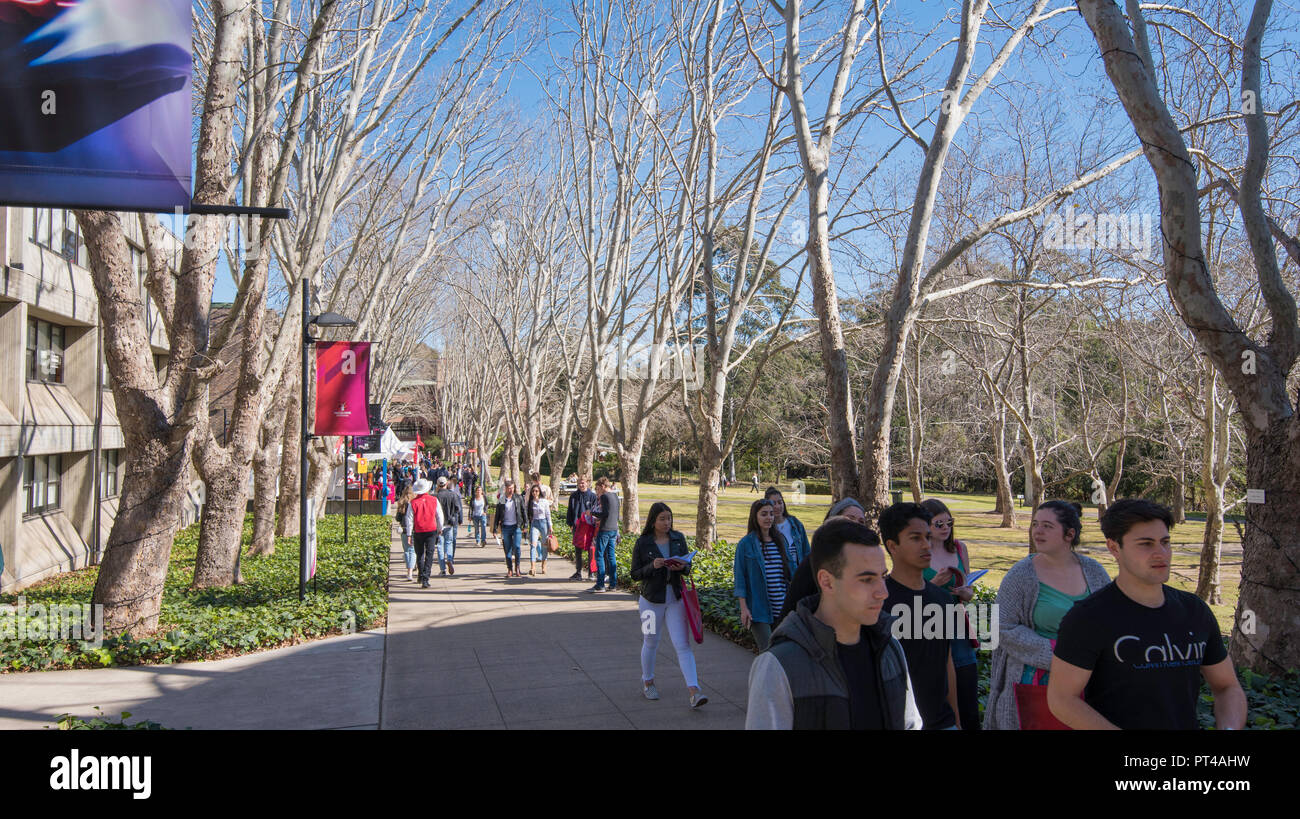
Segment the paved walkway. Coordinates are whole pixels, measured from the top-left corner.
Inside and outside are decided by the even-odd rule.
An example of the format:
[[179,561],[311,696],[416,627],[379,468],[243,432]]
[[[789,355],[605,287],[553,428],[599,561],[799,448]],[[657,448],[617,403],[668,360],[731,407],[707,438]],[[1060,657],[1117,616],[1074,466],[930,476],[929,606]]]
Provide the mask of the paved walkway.
[[467,547],[461,538],[454,576],[433,578],[430,590],[405,581],[400,552],[395,552],[380,719],[381,728],[573,728],[740,729],[743,725],[751,652],[710,633],[694,648],[701,685],[711,700],[696,711],[688,707],[689,696],[667,634],[661,639],[656,666],[656,684],[662,700],[649,702],[641,694],[640,621],[632,592],[588,594],[589,582],[567,581],[574,564],[564,560],[549,560],[547,575],[506,580],[503,554],[490,537],[486,548]]
[[393,543],[389,627],[226,660],[158,666],[0,675],[0,729],[50,727],[59,713],[95,717],[94,705],[113,720],[122,711],[175,728],[371,729],[376,728],[743,728],[747,673],[753,654],[709,632],[695,650],[700,680],[711,702],[693,711],[668,637],[662,640],[655,674],[662,700],[650,703],[640,695],[640,623],[633,594],[627,592],[586,594],[587,583],[566,581],[573,564],[552,560],[546,577],[505,580],[503,554],[491,543],[483,549],[465,546],[462,538],[455,577],[435,578],[429,590],[407,582],[399,544]]

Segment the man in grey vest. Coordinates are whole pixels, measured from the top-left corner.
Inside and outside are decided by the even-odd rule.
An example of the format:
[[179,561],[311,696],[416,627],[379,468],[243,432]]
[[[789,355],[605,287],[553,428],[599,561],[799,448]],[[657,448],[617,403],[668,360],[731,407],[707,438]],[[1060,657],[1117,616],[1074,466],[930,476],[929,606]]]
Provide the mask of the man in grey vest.
[[920,730],[922,721],[913,696],[902,647],[889,631],[893,618],[882,609],[888,594],[885,584],[886,564],[884,551],[876,534],[864,525],[839,517],[828,520],[814,533],[809,560],[820,593],[804,598],[773,634],[770,648],[755,659],[750,672],[746,729],[847,730]]

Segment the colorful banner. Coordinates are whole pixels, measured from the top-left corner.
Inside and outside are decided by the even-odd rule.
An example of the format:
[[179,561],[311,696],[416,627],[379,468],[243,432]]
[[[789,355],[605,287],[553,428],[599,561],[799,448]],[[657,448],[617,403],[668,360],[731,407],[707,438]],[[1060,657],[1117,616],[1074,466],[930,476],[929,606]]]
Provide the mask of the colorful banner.
[[322,341],[316,343],[316,393],[314,435],[367,435],[370,431],[368,414],[370,342]]
[[0,203],[161,211],[190,206],[192,181],[191,10],[190,0],[0,0],[0,110],[5,114],[0,133]]

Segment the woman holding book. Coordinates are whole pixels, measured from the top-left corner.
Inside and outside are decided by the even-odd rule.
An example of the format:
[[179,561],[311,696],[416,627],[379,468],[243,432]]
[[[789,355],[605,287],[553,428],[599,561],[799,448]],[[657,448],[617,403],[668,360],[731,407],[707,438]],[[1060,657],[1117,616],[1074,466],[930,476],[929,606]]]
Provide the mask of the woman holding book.
[[[934,498],[924,500],[920,505],[933,515],[930,525],[931,566],[923,571],[923,576],[927,581],[947,590],[963,603],[969,602],[975,594],[967,579],[971,572],[969,555],[965,544],[954,538],[954,518],[943,502]],[[952,639],[952,658],[956,675],[958,708],[961,727],[965,730],[980,730],[978,698],[978,668],[974,635],[970,629],[970,620],[966,617],[967,637]]]
[[678,663],[690,693],[690,706],[695,709],[706,703],[708,698],[700,691],[682,595],[682,576],[690,573],[691,565],[685,535],[673,529],[673,515],[667,504],[657,501],[650,509],[643,532],[634,545],[631,564],[631,577],[642,584],[638,605],[640,612],[642,639],[641,660],[644,696],[650,700],[659,700],[659,694],[655,686],[654,667],[660,635],[667,628],[676,652]]

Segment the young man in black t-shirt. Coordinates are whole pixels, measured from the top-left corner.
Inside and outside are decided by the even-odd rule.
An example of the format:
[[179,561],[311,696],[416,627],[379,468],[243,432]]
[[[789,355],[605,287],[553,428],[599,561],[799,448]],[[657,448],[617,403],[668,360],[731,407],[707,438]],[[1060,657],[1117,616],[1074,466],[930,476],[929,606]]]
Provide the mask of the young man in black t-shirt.
[[[914,624],[922,619],[928,605],[934,604],[942,608],[954,603],[954,598],[946,591],[926,581],[922,574],[931,562],[929,532],[930,512],[916,503],[897,503],[886,509],[879,518],[880,535],[892,559],[892,569],[886,581],[888,593],[885,610],[901,621],[894,634],[901,644],[907,659],[908,671],[918,708],[924,721],[924,730],[947,730],[957,728],[956,676],[951,656],[951,635],[942,633],[925,637],[926,632],[915,633]],[[914,608],[920,606],[922,615],[915,614]]]
[[1076,729],[1197,729],[1196,706],[1203,677],[1213,693],[1216,725],[1221,729],[1242,729],[1246,718],[1246,700],[1224,646],[1216,619],[1206,604],[1194,595],[1165,585],[1170,573],[1172,516],[1167,508],[1144,500],[1126,499],[1112,504],[1100,521],[1108,548],[1120,567],[1115,581],[1073,606],[1062,620],[1050,672],[1047,696],[1050,709],[1059,720]]

